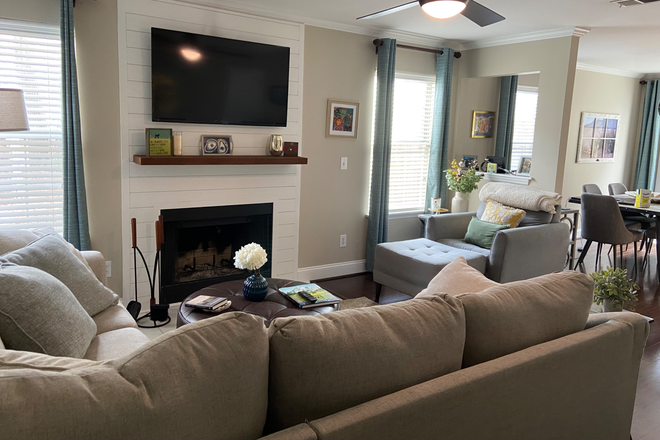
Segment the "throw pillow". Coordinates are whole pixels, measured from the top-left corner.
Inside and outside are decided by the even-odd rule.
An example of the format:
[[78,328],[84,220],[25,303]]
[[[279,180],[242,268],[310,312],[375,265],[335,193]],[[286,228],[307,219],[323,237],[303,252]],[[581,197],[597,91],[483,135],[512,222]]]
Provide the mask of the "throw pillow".
[[457,295],[465,293],[471,293],[480,292],[491,287],[499,286],[500,284],[487,278],[487,277],[476,269],[470,266],[465,258],[461,256],[455,259],[441,270],[431,281],[426,289],[417,294],[415,298],[420,298],[445,294],[452,295]]
[[475,217],[473,217],[468,226],[468,230],[464,239],[465,242],[479,246],[487,249],[491,249],[493,240],[496,233],[505,229],[509,229],[509,225],[500,225],[479,220]]
[[56,356],[82,358],[96,334],[96,325],[67,287],[53,276],[36,268],[11,265],[3,265],[0,269],[0,333],[7,349],[29,351]]
[[527,280],[504,284],[495,283],[468,265],[463,257],[459,257],[444,268],[416,298],[450,295],[463,304],[466,320],[466,340],[463,364],[464,368],[583,330],[587,322],[593,298],[593,280],[587,275],[572,271],[555,273]]
[[67,244],[62,239],[47,235],[16,251],[0,256],[0,263],[10,263],[37,268],[52,275],[64,284],[73,294],[91,317],[111,306],[117,304],[119,299],[117,295],[103,285],[96,277],[70,250]]
[[64,242],[76,258],[78,258],[91,272],[92,270],[87,261],[79,250],[75,248],[72,244],[68,242],[56,231],[51,227],[45,227],[33,230],[33,233],[39,237],[43,237],[47,235],[53,236],[59,239]]
[[481,220],[486,222],[503,225],[509,225],[510,228],[517,228],[527,214],[524,210],[506,206],[494,201],[489,201],[483,214]]

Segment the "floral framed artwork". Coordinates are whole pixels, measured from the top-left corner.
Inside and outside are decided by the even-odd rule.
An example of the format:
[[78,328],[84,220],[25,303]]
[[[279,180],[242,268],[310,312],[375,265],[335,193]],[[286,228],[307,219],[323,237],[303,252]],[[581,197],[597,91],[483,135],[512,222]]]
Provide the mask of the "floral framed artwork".
[[495,117],[496,113],[492,111],[480,111],[476,110],[478,111],[473,111],[473,117],[471,138],[491,138],[493,137],[495,122]]
[[329,99],[327,109],[326,138],[350,138],[357,139],[359,116],[359,103],[335,99]]
[[233,143],[232,136],[228,135],[202,135],[201,138],[202,155],[227,155],[232,153],[233,147]]
[[576,163],[593,163],[614,162],[614,158],[620,124],[620,115],[598,113],[582,112],[576,159]]

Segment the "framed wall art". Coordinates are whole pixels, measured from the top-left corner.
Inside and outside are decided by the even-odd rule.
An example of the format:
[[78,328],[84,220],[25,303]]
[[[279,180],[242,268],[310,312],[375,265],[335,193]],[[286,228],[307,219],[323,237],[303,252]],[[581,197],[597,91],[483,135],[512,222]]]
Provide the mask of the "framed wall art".
[[582,112],[576,159],[576,163],[589,163],[614,162],[614,158],[620,124],[620,115],[598,113]]
[[233,145],[232,136],[226,135],[201,135],[201,143],[202,155],[227,155],[232,153],[233,149]]
[[148,157],[157,157],[172,156],[172,129],[152,128],[145,128],[146,136],[146,152]]
[[349,138],[356,139],[358,131],[359,111],[359,103],[346,101],[337,99],[329,99],[327,109],[326,138]]
[[468,154],[463,154],[461,158],[461,160],[463,163],[463,168],[465,169],[477,167],[479,166],[478,159],[478,155]]
[[495,122],[495,117],[496,113],[492,111],[473,111],[472,131],[471,136],[473,138],[491,138],[493,137]]
[[530,175],[531,171],[532,161],[532,157],[522,156],[520,160],[517,172],[518,175]]

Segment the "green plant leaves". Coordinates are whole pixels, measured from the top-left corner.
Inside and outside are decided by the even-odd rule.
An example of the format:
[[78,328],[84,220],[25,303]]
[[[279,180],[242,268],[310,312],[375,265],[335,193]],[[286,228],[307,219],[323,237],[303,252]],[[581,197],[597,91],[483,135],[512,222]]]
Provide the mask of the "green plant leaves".
[[640,287],[627,277],[627,270],[618,268],[607,267],[598,272],[591,273],[590,275],[595,282],[594,295],[594,302],[600,306],[606,299],[611,301],[614,307],[623,307],[627,305],[629,310],[634,311],[634,304],[638,299],[636,295]]

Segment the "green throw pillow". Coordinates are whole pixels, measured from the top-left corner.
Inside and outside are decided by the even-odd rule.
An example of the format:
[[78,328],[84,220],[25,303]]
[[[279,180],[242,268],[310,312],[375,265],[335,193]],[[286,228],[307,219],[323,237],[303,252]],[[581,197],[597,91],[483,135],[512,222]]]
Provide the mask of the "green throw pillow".
[[464,239],[465,242],[479,246],[487,249],[491,249],[493,239],[496,233],[502,230],[511,228],[510,226],[491,223],[479,220],[477,217],[473,217],[468,227],[468,230]]

